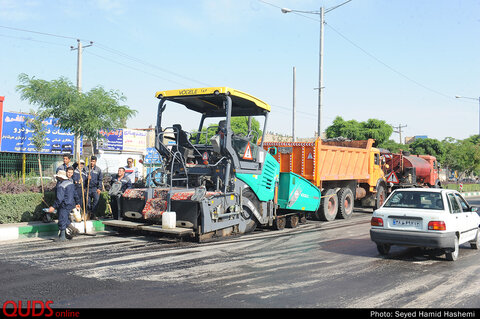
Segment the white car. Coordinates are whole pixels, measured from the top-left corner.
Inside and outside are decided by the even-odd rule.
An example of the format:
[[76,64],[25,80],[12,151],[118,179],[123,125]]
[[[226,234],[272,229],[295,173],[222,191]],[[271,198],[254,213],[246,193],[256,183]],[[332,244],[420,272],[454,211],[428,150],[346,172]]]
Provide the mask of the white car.
[[391,245],[411,246],[442,249],[445,253],[448,260],[457,260],[460,245],[469,242],[473,249],[480,249],[480,237],[479,232],[480,218],[475,207],[471,207],[468,203],[457,191],[444,189],[413,188],[409,189],[398,189],[394,191],[380,208],[372,213],[370,237],[377,245],[378,252],[383,255],[388,255]]

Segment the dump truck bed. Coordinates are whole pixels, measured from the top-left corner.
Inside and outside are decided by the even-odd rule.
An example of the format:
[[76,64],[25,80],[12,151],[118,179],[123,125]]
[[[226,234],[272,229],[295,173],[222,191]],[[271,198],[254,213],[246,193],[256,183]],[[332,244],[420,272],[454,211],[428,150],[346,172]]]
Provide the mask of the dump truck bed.
[[276,148],[276,155],[273,155],[280,164],[280,172],[293,172],[305,178],[318,187],[321,186],[322,181],[349,180],[355,180],[368,183],[370,178],[370,159],[372,146],[374,141],[371,139],[364,141],[341,141],[323,142],[320,138],[313,142],[264,142],[264,149]]

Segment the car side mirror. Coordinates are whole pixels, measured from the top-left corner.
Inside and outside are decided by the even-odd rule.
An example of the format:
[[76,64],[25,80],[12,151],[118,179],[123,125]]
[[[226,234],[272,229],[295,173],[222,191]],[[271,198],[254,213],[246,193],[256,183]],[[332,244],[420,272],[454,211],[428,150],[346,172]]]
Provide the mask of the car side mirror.
[[478,212],[478,207],[470,207],[470,211],[473,212]]

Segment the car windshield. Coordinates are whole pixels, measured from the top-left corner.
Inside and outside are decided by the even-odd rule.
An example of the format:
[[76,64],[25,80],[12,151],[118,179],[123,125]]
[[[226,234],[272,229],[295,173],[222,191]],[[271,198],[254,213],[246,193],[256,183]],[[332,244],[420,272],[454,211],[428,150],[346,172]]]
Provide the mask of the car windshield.
[[439,210],[443,210],[444,206],[441,193],[425,192],[400,191],[396,191],[388,200],[383,207],[400,208],[428,209]]

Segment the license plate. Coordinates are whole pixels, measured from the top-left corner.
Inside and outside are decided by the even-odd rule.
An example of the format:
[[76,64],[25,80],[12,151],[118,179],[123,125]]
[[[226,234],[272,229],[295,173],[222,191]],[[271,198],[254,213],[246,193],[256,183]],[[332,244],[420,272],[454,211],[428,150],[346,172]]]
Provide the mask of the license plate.
[[404,219],[394,218],[392,221],[392,225],[395,227],[402,227],[417,228],[421,228],[421,222],[420,220]]

